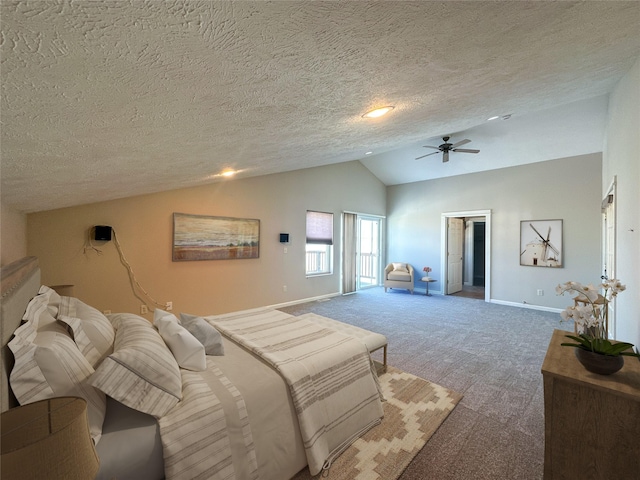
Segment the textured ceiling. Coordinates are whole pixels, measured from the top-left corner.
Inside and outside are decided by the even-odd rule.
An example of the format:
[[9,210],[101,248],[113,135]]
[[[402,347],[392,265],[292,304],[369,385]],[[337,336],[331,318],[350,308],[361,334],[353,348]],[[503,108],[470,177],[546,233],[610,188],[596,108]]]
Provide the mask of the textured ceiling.
[[[609,92],[640,55],[640,1],[545,2],[499,1],[394,2],[211,1],[19,1],[1,0],[2,105],[1,113],[1,201],[25,213],[220,181],[215,175],[227,167],[241,170],[240,178],[361,159],[368,150],[384,156],[410,145],[478,127],[491,115],[513,113],[512,121],[556,106],[601,96]],[[390,115],[374,121],[361,118],[363,112],[388,103],[397,107]],[[390,178],[393,166],[379,161],[377,175],[387,183],[414,181],[425,177]],[[484,148],[475,138],[468,148]],[[427,153],[416,149],[410,156]]]

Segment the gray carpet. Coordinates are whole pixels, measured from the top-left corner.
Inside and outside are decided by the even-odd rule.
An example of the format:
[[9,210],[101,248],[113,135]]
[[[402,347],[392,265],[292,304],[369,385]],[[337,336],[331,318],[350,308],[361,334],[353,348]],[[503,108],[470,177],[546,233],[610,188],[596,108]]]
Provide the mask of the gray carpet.
[[313,312],[384,334],[389,341],[388,364],[463,394],[463,399],[402,475],[399,480],[454,479],[541,479],[543,475],[544,443],[544,415],[541,367],[553,329],[573,330],[572,325],[559,323],[559,314],[493,304],[476,299],[435,295],[429,297],[400,290],[391,290],[387,293],[380,287],[360,291],[356,294],[292,306],[280,309],[294,315]]

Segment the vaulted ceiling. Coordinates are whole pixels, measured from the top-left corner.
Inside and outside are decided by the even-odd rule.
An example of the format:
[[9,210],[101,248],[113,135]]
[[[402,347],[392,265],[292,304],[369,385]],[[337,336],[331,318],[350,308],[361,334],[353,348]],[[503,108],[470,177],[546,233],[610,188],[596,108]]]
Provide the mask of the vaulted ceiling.
[[[1,6],[1,186],[2,202],[26,213],[221,181],[220,172],[226,168],[238,170],[238,179],[359,159],[388,185],[583,153],[601,149],[607,94],[640,56],[640,2],[634,1],[442,1],[274,1],[48,1],[2,1]],[[418,161],[413,158],[428,153],[421,145],[438,145],[443,135],[473,140],[465,147],[481,149],[480,155],[458,154],[444,165],[437,154]],[[383,105],[396,106],[387,116],[373,120],[362,118],[364,112]],[[486,121],[492,115],[512,115],[509,120]]]

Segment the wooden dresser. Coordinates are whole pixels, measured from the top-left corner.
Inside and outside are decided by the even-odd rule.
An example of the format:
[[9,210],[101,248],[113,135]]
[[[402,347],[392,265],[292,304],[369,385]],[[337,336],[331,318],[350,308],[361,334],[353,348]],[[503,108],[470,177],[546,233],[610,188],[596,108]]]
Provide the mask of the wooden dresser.
[[545,435],[544,479],[614,479],[640,478],[640,361],[634,357],[625,357],[624,367],[615,374],[606,376],[590,373],[579,363],[572,348],[560,346],[561,342],[572,341],[565,337],[566,331],[555,329],[542,366],[544,387]]

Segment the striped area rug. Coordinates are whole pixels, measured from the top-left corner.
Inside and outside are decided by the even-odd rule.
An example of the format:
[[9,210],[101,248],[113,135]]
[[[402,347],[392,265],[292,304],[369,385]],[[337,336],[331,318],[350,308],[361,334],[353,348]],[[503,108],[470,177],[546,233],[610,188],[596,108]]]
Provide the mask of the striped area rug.
[[[418,377],[389,366],[387,372],[378,377],[386,399],[384,403],[384,418],[381,424],[368,432],[351,446],[335,460],[326,477],[332,480],[396,480],[461,399],[462,395]],[[294,480],[307,480],[313,478],[307,468],[295,475]]]

